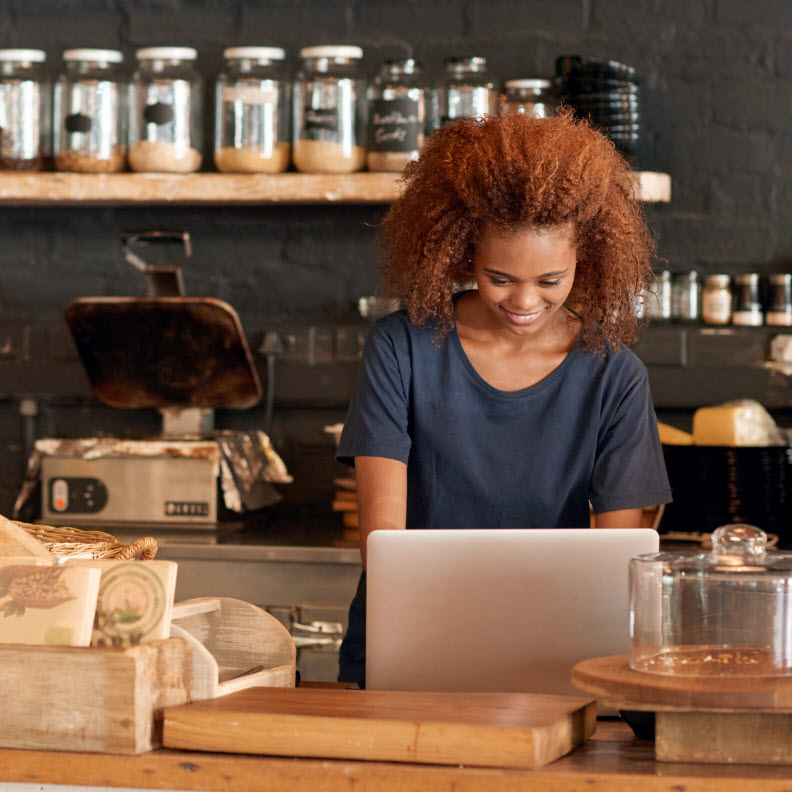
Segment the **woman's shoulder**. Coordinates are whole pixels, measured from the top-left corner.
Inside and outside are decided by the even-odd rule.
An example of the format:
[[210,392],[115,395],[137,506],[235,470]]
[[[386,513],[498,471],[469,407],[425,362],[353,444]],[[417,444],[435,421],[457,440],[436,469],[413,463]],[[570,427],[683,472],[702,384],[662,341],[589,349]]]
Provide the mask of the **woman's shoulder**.
[[401,309],[378,319],[369,334],[377,339],[389,339],[395,343],[405,343],[409,338],[412,342],[416,339],[422,339],[431,341],[435,334],[434,328],[430,325],[421,326],[413,324],[408,315],[406,309]]
[[622,344],[615,348],[609,346],[599,352],[583,352],[579,357],[583,364],[598,372],[600,376],[621,381],[646,378],[648,375],[646,366],[631,348]]

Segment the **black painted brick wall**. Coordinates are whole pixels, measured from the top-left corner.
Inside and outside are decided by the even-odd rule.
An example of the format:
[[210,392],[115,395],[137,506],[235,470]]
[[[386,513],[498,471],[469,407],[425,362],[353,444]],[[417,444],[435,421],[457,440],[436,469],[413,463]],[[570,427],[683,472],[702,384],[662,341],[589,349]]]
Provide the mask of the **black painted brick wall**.
[[[772,272],[792,267],[792,5],[785,0],[288,0],[4,0],[0,13],[0,47],[43,47],[55,71],[63,48],[76,47],[121,47],[131,65],[135,48],[145,45],[190,45],[199,48],[199,67],[209,84],[220,69],[223,46],[258,43],[287,46],[293,66],[299,46],[323,43],[357,43],[366,49],[365,66],[372,72],[384,57],[413,54],[423,60],[430,79],[439,76],[444,56],[468,53],[484,54],[499,78],[550,75],[556,55],[570,53],[619,59],[636,67],[644,79],[646,139],[641,166],[672,174],[673,203],[651,210],[663,255],[673,270]],[[338,473],[322,425],[340,420],[355,365],[333,359],[333,326],[361,327],[354,311],[358,295],[370,293],[378,282],[374,226],[385,207],[343,207],[66,209],[0,208],[0,511],[8,513],[24,467],[23,436],[17,401],[27,395],[39,400],[38,434],[71,435],[101,431],[157,431],[157,414],[125,412],[102,407],[91,396],[62,321],[63,307],[75,296],[143,294],[141,278],[123,261],[117,234],[128,228],[171,228],[191,231],[195,253],[184,274],[188,294],[217,296],[238,309],[254,348],[267,328],[330,327],[318,351],[322,366],[282,360],[276,373],[276,407],[273,437],[298,481],[284,492],[293,503],[328,504],[331,478]],[[217,423],[229,426],[262,425],[261,408],[240,414],[220,412]],[[207,100],[205,129],[211,131],[211,102]]]

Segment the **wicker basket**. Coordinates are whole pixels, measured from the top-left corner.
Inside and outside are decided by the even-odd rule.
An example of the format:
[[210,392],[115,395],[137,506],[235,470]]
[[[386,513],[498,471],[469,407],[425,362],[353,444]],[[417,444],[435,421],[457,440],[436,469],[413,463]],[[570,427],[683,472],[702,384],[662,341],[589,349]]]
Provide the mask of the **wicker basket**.
[[17,522],[15,524],[27,531],[30,535],[39,541],[55,556],[64,557],[89,554],[94,559],[109,559],[122,561],[134,559],[140,553],[140,560],[151,560],[155,558],[158,547],[156,540],[151,536],[142,537],[129,544],[123,545],[112,535],[99,531],[90,531],[67,527],[55,527]]

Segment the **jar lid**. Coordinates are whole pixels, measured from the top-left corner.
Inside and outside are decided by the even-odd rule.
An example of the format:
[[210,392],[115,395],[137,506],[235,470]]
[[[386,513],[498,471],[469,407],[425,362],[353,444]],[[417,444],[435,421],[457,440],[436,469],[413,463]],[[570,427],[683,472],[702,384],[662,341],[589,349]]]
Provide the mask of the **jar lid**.
[[792,282],[792,274],[788,273],[775,273],[769,275],[768,278],[769,283],[775,285],[784,285],[788,284]]
[[119,63],[123,61],[123,55],[120,51],[105,49],[71,49],[63,52],[63,61],[101,61],[111,63]]
[[226,59],[241,59],[264,60],[283,60],[285,57],[285,50],[277,47],[260,46],[244,46],[225,49],[223,54]]
[[680,572],[715,573],[720,577],[724,575],[766,574],[784,577],[792,577],[792,554],[771,552],[766,552],[767,536],[764,531],[754,526],[743,524],[729,524],[717,528],[712,535],[712,551],[708,553],[693,553],[682,551],[665,551],[655,554],[637,556],[632,560],[637,563],[659,563],[670,572]]
[[388,58],[383,61],[383,67],[393,69],[398,69],[409,73],[413,73],[421,69],[422,65],[422,61],[409,57],[405,58]]
[[473,68],[482,69],[486,67],[487,63],[486,57],[482,56],[463,56],[461,57],[455,56],[444,58],[444,64],[447,70],[463,66],[467,66]]
[[742,273],[735,276],[735,283],[742,285],[753,285],[758,284],[759,280],[759,273]]
[[186,47],[152,47],[136,50],[136,58],[139,60],[195,60],[197,56],[197,52],[194,48]]
[[2,49],[0,52],[0,61],[23,61],[40,63],[46,61],[46,54],[44,51],[35,49]]
[[705,279],[705,283],[716,286],[721,287],[725,287],[729,286],[731,280],[729,275],[721,274],[713,274],[711,275],[707,275]]
[[346,58],[359,59],[363,57],[363,51],[361,47],[352,45],[324,45],[307,47],[300,50],[300,58]]
[[528,78],[524,79],[515,79],[506,81],[503,86],[507,89],[514,88],[543,89],[548,89],[551,85],[551,81],[547,79],[535,78]]

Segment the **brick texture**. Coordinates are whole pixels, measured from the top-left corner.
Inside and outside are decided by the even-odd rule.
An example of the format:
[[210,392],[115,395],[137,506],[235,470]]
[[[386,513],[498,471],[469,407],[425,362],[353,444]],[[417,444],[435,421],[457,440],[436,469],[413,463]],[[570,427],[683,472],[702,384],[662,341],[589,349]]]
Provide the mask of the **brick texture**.
[[[204,155],[211,170],[212,88],[226,45],[261,44],[286,46],[289,69],[295,69],[299,47],[324,43],[357,43],[365,48],[364,68],[372,75],[383,58],[411,54],[423,60],[427,80],[438,80],[445,56],[484,54],[498,80],[552,74],[556,56],[573,53],[622,60],[636,67],[642,78],[643,118],[647,132],[641,166],[672,174],[674,202],[648,209],[659,239],[659,252],[672,270],[792,272],[792,92],[792,5],[786,0],[514,0],[230,0],[222,4],[199,0],[7,0],[0,15],[2,46],[44,47],[52,73],[58,71],[63,48],[88,46],[121,48],[131,68],[136,47],[159,44],[196,46],[199,52],[198,66],[206,82]],[[183,269],[187,294],[215,296],[236,307],[254,351],[269,328],[290,328],[295,348],[276,368],[273,437],[297,481],[284,489],[284,509],[328,516],[332,476],[340,474],[322,426],[343,419],[345,399],[353,381],[359,334],[367,329],[356,313],[357,297],[374,292],[378,278],[376,227],[385,207],[154,207],[116,208],[2,208],[0,218],[0,512],[7,512],[21,480],[24,432],[17,405],[21,397],[39,399],[38,435],[70,435],[127,430],[153,434],[160,426],[156,411],[122,411],[104,407],[91,395],[62,316],[66,303],[80,296],[143,295],[143,279],[123,259],[118,235],[125,229],[185,229],[193,236],[194,256]],[[262,427],[262,405],[251,411],[218,413],[218,426]],[[674,392],[667,406],[681,407],[678,385],[666,389],[652,373],[658,396]],[[266,374],[265,358],[255,354],[263,378]]]

